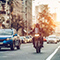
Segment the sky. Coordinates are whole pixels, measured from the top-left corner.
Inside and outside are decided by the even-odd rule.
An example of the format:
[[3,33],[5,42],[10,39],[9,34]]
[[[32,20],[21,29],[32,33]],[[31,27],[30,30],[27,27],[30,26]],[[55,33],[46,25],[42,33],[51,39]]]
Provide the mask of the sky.
[[60,19],[60,0],[37,0],[33,1],[33,7],[32,5],[33,9],[33,15],[35,15],[35,11],[34,13],[35,9],[36,4],[37,5],[44,4],[48,4],[48,5],[50,8],[50,12],[52,13],[56,12],[57,14],[57,21],[59,21]]

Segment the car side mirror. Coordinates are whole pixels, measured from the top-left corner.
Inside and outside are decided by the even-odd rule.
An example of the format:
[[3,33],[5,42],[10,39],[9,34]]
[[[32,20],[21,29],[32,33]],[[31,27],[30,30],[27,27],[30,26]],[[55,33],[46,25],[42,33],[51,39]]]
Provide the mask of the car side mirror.
[[16,34],[14,35],[13,36],[13,37],[18,35]]

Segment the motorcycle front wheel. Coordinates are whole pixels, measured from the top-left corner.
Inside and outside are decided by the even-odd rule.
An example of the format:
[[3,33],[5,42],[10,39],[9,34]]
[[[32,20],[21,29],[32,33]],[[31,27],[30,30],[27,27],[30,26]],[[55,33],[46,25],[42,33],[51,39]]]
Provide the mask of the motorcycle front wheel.
[[41,49],[40,48],[36,48],[36,53],[40,53],[41,51]]

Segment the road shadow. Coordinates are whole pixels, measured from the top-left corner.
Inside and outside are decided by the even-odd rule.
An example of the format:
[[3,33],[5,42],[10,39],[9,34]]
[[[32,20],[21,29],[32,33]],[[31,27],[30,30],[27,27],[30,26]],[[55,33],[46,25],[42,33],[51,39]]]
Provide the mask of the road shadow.
[[40,53],[33,52],[32,54],[44,54],[44,52],[40,52]]

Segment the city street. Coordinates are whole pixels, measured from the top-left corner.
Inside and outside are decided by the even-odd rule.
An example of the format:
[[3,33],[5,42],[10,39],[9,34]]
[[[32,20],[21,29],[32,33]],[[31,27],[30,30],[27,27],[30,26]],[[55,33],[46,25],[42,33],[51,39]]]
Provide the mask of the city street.
[[[0,60],[60,60],[60,0],[49,0],[51,1],[47,0],[0,0]],[[39,49],[40,49],[42,46],[43,48],[41,49],[41,53]],[[11,48],[6,48],[6,47],[10,47]],[[32,41],[33,43],[33,44],[31,43]],[[43,44],[44,41],[44,46]],[[34,48],[33,46],[34,43]],[[51,41],[51,45],[50,43]]]
[[[0,60],[44,60],[49,59],[49,57],[56,49],[60,44],[60,43],[54,44],[47,44],[45,41],[44,44],[44,48],[42,48],[41,53],[36,53],[34,48],[33,47],[32,43],[22,44],[21,45],[21,49],[20,50],[16,50],[16,49],[13,51],[12,51],[8,48],[2,48],[0,51]],[[57,59],[57,56],[60,57],[58,56],[60,53],[59,52],[57,53],[53,56],[52,55],[52,60],[55,60],[54,58],[55,56],[56,60],[59,60],[60,59]],[[59,51],[59,50],[58,49],[58,51]]]

